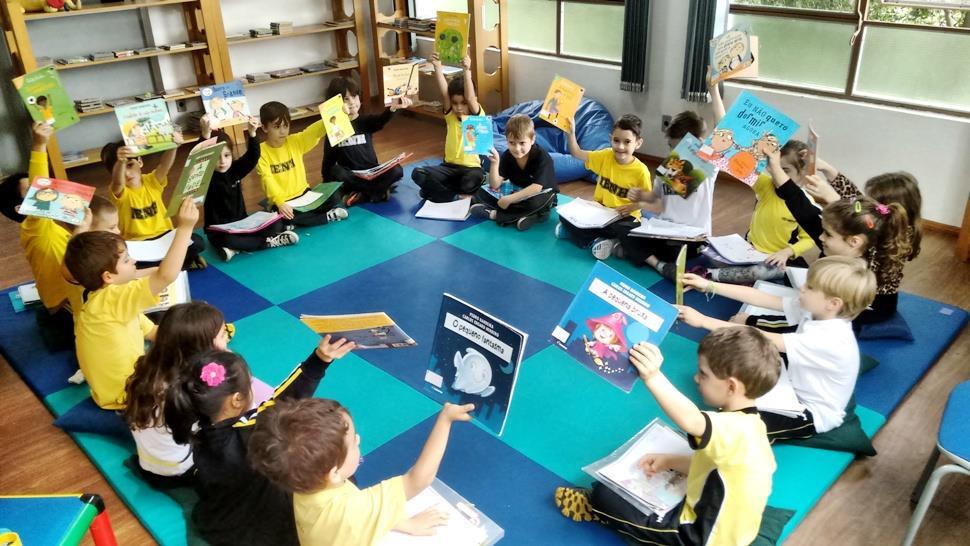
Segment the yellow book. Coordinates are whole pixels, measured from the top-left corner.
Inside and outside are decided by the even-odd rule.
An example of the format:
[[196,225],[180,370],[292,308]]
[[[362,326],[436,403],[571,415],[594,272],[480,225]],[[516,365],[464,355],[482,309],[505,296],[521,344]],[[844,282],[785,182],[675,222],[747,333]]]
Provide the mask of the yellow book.
[[566,132],[571,132],[572,128],[568,126],[568,120],[574,117],[584,93],[584,88],[569,80],[557,75],[552,82],[546,96],[539,114],[540,118]]
[[683,244],[676,259],[675,299],[675,305],[683,305],[684,291],[683,279],[686,269],[686,256],[687,246]]
[[355,133],[349,117],[343,108],[343,96],[337,95],[319,105],[319,108],[330,144],[335,146],[344,140],[350,137]]
[[437,52],[442,63],[456,65],[460,64],[465,56],[468,42],[469,24],[469,17],[468,13],[462,13],[438,11],[435,28],[435,52]]
[[343,338],[356,343],[358,349],[399,348],[414,346],[416,342],[401,329],[386,313],[379,312],[345,315],[301,315],[300,320],[313,331],[321,335],[331,335],[332,340]]

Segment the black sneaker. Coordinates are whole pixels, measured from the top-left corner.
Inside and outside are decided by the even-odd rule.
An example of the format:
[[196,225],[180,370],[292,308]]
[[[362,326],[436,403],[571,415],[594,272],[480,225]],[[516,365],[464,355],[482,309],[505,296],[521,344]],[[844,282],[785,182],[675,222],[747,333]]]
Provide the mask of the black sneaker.
[[470,215],[475,217],[487,219],[490,218],[492,210],[484,204],[480,203],[471,205],[469,211]]
[[537,221],[537,217],[533,215],[520,218],[516,223],[516,228],[520,231],[525,231],[532,227]]

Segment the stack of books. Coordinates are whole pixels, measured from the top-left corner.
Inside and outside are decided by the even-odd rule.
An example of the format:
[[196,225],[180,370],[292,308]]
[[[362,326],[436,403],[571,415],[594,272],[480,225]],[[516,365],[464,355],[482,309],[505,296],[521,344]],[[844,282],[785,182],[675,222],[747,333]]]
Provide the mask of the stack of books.
[[103,98],[83,98],[81,99],[76,99],[74,102],[76,110],[83,113],[104,109],[105,105]]
[[62,154],[62,158],[63,162],[68,163],[79,161],[86,161],[88,158],[88,156],[82,152],[68,152]]
[[299,75],[303,73],[301,69],[297,68],[288,68],[269,72],[270,77],[276,79],[281,78],[285,78],[294,76]]
[[435,19],[423,19],[407,17],[394,19],[393,26],[421,32],[427,32],[435,30]]
[[125,58],[130,57],[135,55],[135,51],[131,49],[122,49],[113,51],[114,57],[117,58]]
[[255,83],[270,80],[271,78],[270,74],[263,72],[259,72],[255,73],[249,73],[245,75],[246,80],[251,83]]
[[227,41],[233,41],[245,39],[251,36],[249,34],[248,32],[245,33],[233,33],[226,36]]
[[311,73],[320,72],[326,70],[331,66],[324,62],[319,62],[301,66],[298,68],[305,73]]
[[136,102],[135,100],[129,97],[125,97],[123,98],[118,98],[105,101],[105,105],[112,108],[115,108]]
[[200,47],[207,46],[207,42],[205,41],[190,41],[185,43],[186,46],[191,47]]
[[196,111],[194,112],[189,112],[183,116],[179,123],[189,131],[194,132],[198,132],[200,129],[200,119],[206,113],[203,111]]
[[357,66],[357,59],[354,57],[337,57],[339,58],[325,60],[325,63],[330,67],[343,69],[346,68],[352,68]]
[[168,50],[168,51],[184,49],[188,46],[184,43],[176,43],[174,44],[168,44],[160,46],[163,50]]
[[313,110],[309,107],[303,106],[296,106],[298,107],[293,107],[289,109],[290,116],[293,117],[308,113]]
[[270,25],[273,34],[280,35],[289,34],[293,32],[293,25],[292,21],[282,21],[280,22],[271,22]]
[[114,53],[110,52],[96,52],[89,55],[90,60],[95,61],[101,61],[115,58]]
[[38,67],[41,67],[53,64],[54,60],[48,56],[41,56],[35,58],[36,63]]
[[161,96],[166,99],[189,94],[190,93],[183,88],[177,88],[170,90],[166,90],[161,93]]
[[87,56],[72,56],[68,57],[58,58],[54,61],[58,64],[65,65],[79,64],[89,62],[92,60]]
[[261,37],[270,36],[274,34],[273,29],[266,27],[257,28],[251,29],[249,31],[251,37]]
[[155,53],[161,51],[161,47],[152,46],[136,49],[135,50],[135,54],[142,55],[151,53]]
[[150,91],[147,91],[141,95],[137,95],[133,97],[136,101],[142,102],[157,99],[162,98],[162,94]]

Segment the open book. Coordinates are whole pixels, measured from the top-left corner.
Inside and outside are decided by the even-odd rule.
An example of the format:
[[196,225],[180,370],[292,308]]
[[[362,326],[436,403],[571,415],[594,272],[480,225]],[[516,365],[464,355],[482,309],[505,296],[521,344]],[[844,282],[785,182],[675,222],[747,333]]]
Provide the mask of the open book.
[[447,513],[448,517],[445,524],[437,528],[431,536],[414,536],[392,530],[378,545],[385,546],[489,546],[499,541],[504,535],[504,530],[460,495],[436,478],[430,486],[408,501],[406,507],[406,516],[410,518],[430,508],[436,508]]
[[[757,280],[753,287],[762,292],[783,298],[790,297],[798,297],[798,290],[782,285],[763,280]],[[745,304],[741,307],[740,312],[750,315],[769,316],[780,316],[785,314],[783,310],[770,309],[749,304]]]
[[767,393],[760,397],[756,401],[756,407],[760,410],[794,418],[803,414],[806,408],[798,399],[788,374],[787,367],[782,363],[779,378],[775,386]]
[[283,218],[282,216],[277,213],[262,211],[256,211],[245,218],[229,223],[210,225],[207,229],[234,234],[245,234],[254,233],[261,230]]
[[159,262],[164,259],[175,238],[175,230],[170,230],[164,235],[150,240],[126,241],[126,246],[130,257],[137,262]]
[[400,164],[404,161],[412,156],[413,154],[409,152],[402,152],[401,154],[381,164],[366,170],[352,170],[351,172],[355,177],[367,180],[372,180],[375,178],[388,171],[395,166]]
[[302,212],[310,211],[320,207],[325,202],[342,186],[342,182],[324,182],[315,186],[298,197],[286,201],[294,210]]
[[315,332],[321,335],[330,334],[333,340],[344,338],[357,344],[357,349],[399,348],[413,346],[418,344],[409,336],[384,312],[364,313],[340,315],[301,315],[300,320]]
[[764,261],[769,255],[755,249],[751,244],[738,234],[729,234],[731,235],[707,237],[711,246],[724,261],[731,264],[739,265],[760,263]]
[[175,305],[191,302],[191,296],[187,272],[181,271],[175,281],[158,294],[159,303],[143,312],[146,314],[165,310]]
[[605,206],[597,202],[577,198],[567,203],[556,208],[560,217],[565,219],[571,224],[579,228],[587,229],[594,228],[601,228],[614,222],[622,218],[621,214],[614,209]]
[[706,239],[706,232],[704,228],[673,222],[655,217],[641,222],[640,226],[630,231],[630,235],[634,236],[691,241],[700,241]]
[[417,218],[433,219],[438,220],[465,221],[468,217],[471,203],[471,198],[466,198],[444,203],[437,203],[427,200],[415,214]]

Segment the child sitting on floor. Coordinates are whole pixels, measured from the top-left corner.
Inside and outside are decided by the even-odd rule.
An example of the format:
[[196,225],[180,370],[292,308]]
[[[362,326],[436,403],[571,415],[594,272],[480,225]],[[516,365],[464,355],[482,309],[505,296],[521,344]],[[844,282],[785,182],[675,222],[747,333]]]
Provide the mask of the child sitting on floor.
[[757,537],[776,465],[762,422],[755,407],[755,399],[769,391],[777,381],[780,373],[778,352],[758,329],[742,326],[709,333],[700,343],[695,381],[705,404],[721,411],[702,411],[667,379],[660,369],[664,357],[656,346],[640,342],[630,351],[630,360],[662,410],[688,437],[688,444],[696,452],[691,456],[658,453],[645,455],[638,464],[648,477],[658,472],[672,469],[687,475],[686,498],[662,518],[646,514],[603,484],[594,481],[592,491],[564,487],[556,488],[555,502],[565,516],[577,521],[597,521],[640,543],[664,545],[748,545]]
[[79,365],[91,388],[91,397],[103,409],[121,409],[125,407],[125,383],[133,371],[135,362],[144,352],[144,340],[154,340],[155,326],[142,312],[158,303],[157,295],[174,281],[179,274],[199,211],[191,199],[184,199],[178,213],[174,240],[168,252],[157,269],[138,279],[135,263],[128,254],[124,240],[118,234],[102,231],[85,232],[72,238],[67,245],[64,262],[71,276],[83,289],[73,309],[76,339],[76,349]]
[[[537,221],[548,218],[549,211],[556,205],[556,195],[557,187],[552,159],[547,152],[535,144],[534,124],[528,116],[517,114],[509,118],[506,127],[508,148],[500,157],[494,147],[490,157],[489,188],[480,187],[474,197],[475,203],[470,210],[471,214],[492,220],[501,225],[515,224],[518,230],[525,231]],[[506,180],[516,189],[513,193],[496,197],[492,192],[498,192]]]
[[366,170],[380,165],[373,143],[373,134],[381,130],[392,118],[397,109],[405,109],[411,105],[411,99],[402,96],[399,103],[393,104],[378,115],[361,115],[360,88],[355,80],[341,76],[331,79],[325,97],[342,96],[344,100],[344,109],[350,119],[355,134],[331,147],[329,140],[325,140],[322,167],[323,180],[343,182],[341,189],[346,207],[359,202],[379,202],[389,200],[394,184],[403,177],[403,169],[399,164],[371,180],[360,179],[351,172],[354,170]]
[[597,182],[593,197],[595,201],[607,207],[615,209],[624,218],[601,228],[578,228],[561,217],[555,232],[557,239],[569,238],[574,244],[583,248],[590,247],[593,256],[600,260],[608,259],[619,245],[619,239],[639,224],[641,204],[630,199],[629,191],[637,187],[647,203],[657,202],[657,198],[653,196],[649,169],[633,154],[643,143],[641,135],[641,120],[636,116],[628,114],[615,121],[611,135],[611,148],[594,151],[581,150],[576,139],[574,118],[569,120],[569,151],[572,156],[584,162],[586,168],[597,174]]
[[443,74],[443,68],[437,53],[430,58],[435,70],[435,76],[442,98],[447,131],[445,145],[444,162],[436,166],[422,167],[416,168],[412,174],[412,179],[421,189],[420,194],[422,198],[435,202],[448,202],[454,200],[456,194],[474,194],[481,185],[485,177],[478,155],[465,153],[462,144],[461,122],[463,117],[471,115],[484,115],[484,110],[479,104],[472,79],[470,58],[466,55],[462,62],[464,73],[448,82]]
[[[204,223],[206,235],[224,261],[228,261],[240,251],[250,251],[292,245],[299,242],[299,237],[294,231],[286,230],[283,222],[275,222],[260,230],[250,233],[231,233],[209,229],[213,225],[225,224],[238,221],[247,217],[242,188],[242,180],[255,168],[260,156],[260,146],[255,134],[259,124],[257,119],[250,117],[247,134],[246,151],[237,161],[233,159],[234,142],[223,130],[216,133],[217,141],[225,143],[219,162],[212,175],[204,203]],[[209,116],[205,114],[200,120],[202,139],[209,139],[212,133]]]
[[304,212],[295,210],[287,201],[301,196],[309,190],[303,156],[315,147],[325,134],[324,120],[319,119],[298,134],[290,135],[290,110],[282,103],[273,101],[265,104],[260,108],[260,123],[266,135],[266,141],[261,144],[257,169],[263,190],[269,201],[287,221],[300,226],[321,225],[346,219],[348,215],[347,210],[336,206],[340,200],[336,193],[315,209]]
[[472,403],[461,406],[445,403],[418,459],[408,472],[360,491],[351,480],[360,463],[360,440],[349,412],[335,400],[309,399],[279,404],[275,411],[258,422],[251,438],[249,457],[255,469],[293,494],[293,507],[300,544],[327,544],[333,546],[375,546],[392,530],[415,535],[431,535],[435,527],[444,524],[447,516],[433,507],[410,518],[405,515],[405,503],[432,484],[445,451],[452,423],[471,420]]
[[[762,411],[770,439],[804,438],[838,428],[844,420],[846,407],[853,392],[859,371],[860,353],[850,322],[873,301],[876,291],[876,278],[862,259],[840,256],[830,256],[816,260],[809,269],[807,279],[798,296],[784,298],[768,294],[751,287],[718,283],[690,273],[683,275],[683,285],[706,293],[717,294],[756,306],[784,311],[788,324],[798,324],[797,332],[782,334],[770,332],[764,333],[787,358],[787,369],[798,400],[807,408],[802,415],[792,417]],[[732,323],[708,317],[687,306],[679,306],[680,316],[688,325],[711,330],[736,326]],[[737,317],[742,323],[745,317]]]

